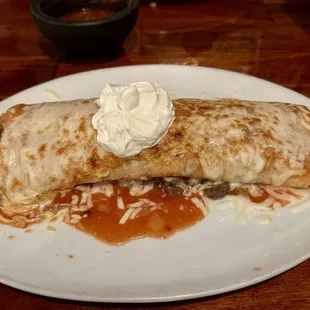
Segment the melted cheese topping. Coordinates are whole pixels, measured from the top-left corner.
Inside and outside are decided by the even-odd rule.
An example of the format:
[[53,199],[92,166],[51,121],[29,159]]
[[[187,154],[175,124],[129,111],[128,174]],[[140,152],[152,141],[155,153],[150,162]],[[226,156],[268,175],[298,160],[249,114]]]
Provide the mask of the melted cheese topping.
[[[199,156],[202,169],[205,178],[213,180],[221,179],[231,181],[238,180],[245,183],[260,182],[265,175],[269,162],[273,163],[275,172],[270,176],[269,183],[279,187],[291,177],[303,175],[307,170],[307,160],[310,150],[310,109],[303,106],[297,106],[280,103],[263,103],[243,102],[232,100],[212,102],[212,106],[201,106],[197,100],[193,100],[192,109],[196,106],[197,112],[190,117],[191,125],[186,134],[195,137],[196,143],[192,146]],[[190,103],[186,101],[186,106]]]
[[[4,115],[4,129],[1,139],[0,168],[1,185],[4,195],[12,202],[25,205],[33,203],[43,195],[49,195],[51,191],[69,189],[79,184],[100,182],[105,179],[113,180],[128,179],[148,179],[154,177],[172,176],[205,178],[230,182],[270,184],[276,186],[299,187],[308,187],[310,183],[309,155],[310,149],[310,111],[307,107],[277,103],[263,102],[259,103],[226,99],[217,101],[182,99],[174,100],[176,118],[164,139],[155,147],[145,150],[135,157],[128,159],[121,159],[102,150],[96,141],[96,133],[91,124],[91,118],[98,108],[93,101],[82,100],[31,105],[13,107]],[[136,190],[141,193],[149,188]]]
[[[92,152],[86,146],[93,131],[87,124],[89,114],[96,111],[96,105],[93,103],[84,104],[79,101],[73,101],[67,104],[61,102],[24,106],[22,114],[12,119],[10,123],[6,125],[1,138],[1,142],[3,163],[2,164],[7,171],[2,177],[3,188],[7,197],[16,202],[26,201],[38,195],[43,189],[56,189],[61,186],[65,188],[70,188],[75,167],[83,163],[87,165],[88,156],[85,156],[86,152]],[[58,184],[60,179],[63,185]]]

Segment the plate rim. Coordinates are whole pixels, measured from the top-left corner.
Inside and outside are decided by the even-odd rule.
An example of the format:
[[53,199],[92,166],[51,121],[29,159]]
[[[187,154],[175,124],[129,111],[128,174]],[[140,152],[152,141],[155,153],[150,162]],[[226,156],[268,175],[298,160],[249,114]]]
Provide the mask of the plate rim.
[[273,272],[239,284],[233,284],[225,286],[220,289],[216,289],[190,294],[191,293],[170,296],[160,297],[118,297],[120,298],[112,297],[105,297],[76,294],[71,293],[67,294],[54,290],[50,290],[27,285],[17,281],[11,280],[4,280],[0,274],[0,282],[2,285],[6,285],[12,288],[36,295],[51,298],[82,302],[101,303],[112,303],[119,304],[128,303],[132,304],[153,303],[162,303],[183,301],[202,298],[206,298],[232,292],[264,282],[292,269],[310,258],[310,252],[306,254],[290,263],[284,265]]
[[[190,65],[166,64],[140,64],[136,65],[134,64],[132,65],[121,66],[113,67],[108,67],[99,69],[87,70],[59,77],[57,77],[30,87],[20,91],[0,101],[0,104],[5,103],[5,101],[12,100],[17,96],[29,91],[43,86],[51,82],[63,80],[70,78],[74,76],[82,75],[96,72],[113,70],[118,70],[129,69],[133,67],[146,67],[150,68],[163,67],[183,68],[189,69],[208,70],[217,72],[228,73],[232,75],[244,77],[250,77],[251,79],[270,84],[277,87],[296,95],[303,97],[303,99],[308,100],[310,106],[310,98],[296,91],[282,85],[276,83],[256,76],[243,73],[231,70],[221,69],[213,67],[196,66]],[[30,102],[25,104],[31,104]]]

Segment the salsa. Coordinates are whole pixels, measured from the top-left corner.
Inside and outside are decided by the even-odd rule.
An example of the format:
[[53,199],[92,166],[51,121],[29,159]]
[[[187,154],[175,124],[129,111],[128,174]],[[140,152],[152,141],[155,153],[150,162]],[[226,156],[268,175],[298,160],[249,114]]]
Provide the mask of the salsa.
[[[121,187],[118,185],[115,186],[116,191],[112,196],[108,198],[101,193],[93,194],[92,199],[93,207],[87,211],[87,217],[83,217],[77,224],[69,224],[76,228],[100,240],[110,244],[120,244],[125,243],[131,240],[146,237],[150,237],[162,239],[169,237],[178,231],[189,227],[200,221],[204,218],[203,214],[190,199],[185,199],[185,196],[181,195],[167,196],[163,197],[161,190],[154,188],[146,194],[138,197],[134,197],[129,194],[128,188]],[[129,218],[124,224],[119,224],[126,210],[118,209],[117,197],[122,197],[123,203],[127,206],[132,203],[136,203],[138,199],[144,199],[149,200],[155,203],[157,207],[146,206],[133,218]]]
[[81,9],[69,12],[61,16],[60,19],[70,21],[88,21],[104,19],[110,17],[112,14],[112,12],[104,9],[94,8],[95,9],[87,8],[83,8]]
[[[58,192],[52,202],[43,209],[31,209],[27,212],[14,210],[6,214],[0,207],[0,222],[6,224],[21,228],[26,228],[30,225],[42,221],[46,212],[54,214],[55,218],[50,219],[50,224],[57,220],[57,212],[65,208],[69,210],[63,217],[64,222],[75,228],[109,244],[117,245],[126,243],[134,239],[148,237],[160,239],[164,239],[179,231],[192,226],[203,219],[208,213],[208,202],[201,196],[201,192],[194,191],[194,187],[190,190],[181,190],[173,180],[153,179],[150,184],[148,183],[114,181],[95,184],[88,184],[68,190]],[[303,198],[300,194],[292,189],[284,188],[273,188],[266,186],[238,186],[226,194],[234,196],[242,195],[253,203],[259,205],[265,203],[262,207],[269,211],[277,207],[283,207],[288,204],[294,199]]]

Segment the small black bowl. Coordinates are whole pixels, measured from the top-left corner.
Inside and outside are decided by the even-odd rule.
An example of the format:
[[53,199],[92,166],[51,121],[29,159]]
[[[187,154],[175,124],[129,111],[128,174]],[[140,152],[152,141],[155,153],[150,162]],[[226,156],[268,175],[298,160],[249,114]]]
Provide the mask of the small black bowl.
[[[78,54],[107,54],[112,53],[121,48],[124,41],[135,25],[137,18],[139,6],[139,0],[33,0],[30,7],[32,15],[39,29],[44,36],[53,42],[59,47],[67,52],[72,52]],[[92,20],[73,21],[62,18],[66,13],[75,12],[82,10],[103,10],[112,13],[108,17]]]

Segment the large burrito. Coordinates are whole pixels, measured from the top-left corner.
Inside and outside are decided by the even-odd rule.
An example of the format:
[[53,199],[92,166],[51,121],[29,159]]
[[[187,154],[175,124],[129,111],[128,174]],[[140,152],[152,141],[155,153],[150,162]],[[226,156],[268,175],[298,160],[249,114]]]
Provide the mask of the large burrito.
[[243,183],[256,183],[299,188],[307,188],[310,184],[310,109],[304,106],[273,102],[255,102],[227,99],[217,100],[177,99],[173,101],[176,117],[168,132],[161,142],[135,156],[127,158],[120,158],[102,149],[96,139],[96,130],[92,127],[91,119],[98,109],[96,102],[92,99],[13,106],[2,117],[3,129],[1,140],[1,187],[4,198],[16,204],[27,204],[47,193],[72,188],[77,185],[105,180],[138,179],[146,179],[169,176],[202,178],[210,180]]

